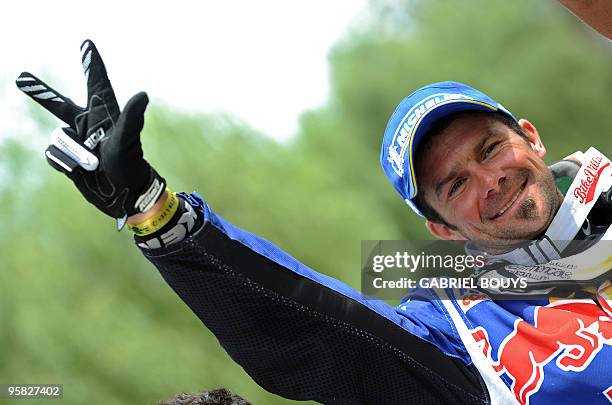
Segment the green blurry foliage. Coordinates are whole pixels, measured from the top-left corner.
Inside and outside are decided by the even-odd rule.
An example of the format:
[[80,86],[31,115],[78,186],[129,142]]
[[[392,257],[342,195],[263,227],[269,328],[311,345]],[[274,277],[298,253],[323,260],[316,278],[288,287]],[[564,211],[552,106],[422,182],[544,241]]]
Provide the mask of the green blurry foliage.
[[[213,209],[233,223],[273,241],[311,267],[359,287],[360,240],[426,237],[422,219],[414,216],[388,184],[379,166],[380,140],[388,118],[399,101],[415,89],[435,80],[461,80],[490,94],[518,116],[528,118],[539,128],[552,162],[576,150],[594,146],[610,156],[608,108],[612,105],[612,48],[554,2],[513,1],[380,1],[372,2],[368,25],[356,27],[330,54],[332,96],[326,105],[302,115],[299,135],[282,145],[256,132],[235,117],[215,115],[190,115],[161,106],[150,107],[143,135],[145,155],[176,191],[200,191]],[[39,143],[9,138],[0,145],[0,250],[3,259],[0,274],[0,382],[65,384],[65,404],[80,404],[87,400],[104,404],[153,403],[182,391],[190,392],[224,386],[257,404],[290,403],[261,389],[223,351],[214,337],[181,302],[135,248],[128,233],[116,233],[113,222],[85,203],[63,176],[46,167]],[[54,124],[39,111],[32,115],[39,123],[42,140]]]

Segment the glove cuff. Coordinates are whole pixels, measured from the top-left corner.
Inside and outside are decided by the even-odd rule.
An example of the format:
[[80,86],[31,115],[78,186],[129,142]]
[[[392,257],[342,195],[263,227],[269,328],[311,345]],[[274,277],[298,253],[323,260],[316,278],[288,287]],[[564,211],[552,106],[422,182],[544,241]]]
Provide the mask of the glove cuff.
[[151,172],[149,180],[144,189],[145,191],[137,197],[135,203],[130,208],[127,208],[133,212],[128,211],[128,215],[145,212],[151,209],[158,201],[166,188],[166,182],[151,166]]
[[162,196],[167,184],[164,178],[159,175],[150,165],[149,167],[150,171],[149,178],[142,189],[140,194],[133,193],[126,188],[125,193],[124,213],[123,217],[116,218],[118,231],[122,230],[126,223],[129,216],[147,211],[153,207]]

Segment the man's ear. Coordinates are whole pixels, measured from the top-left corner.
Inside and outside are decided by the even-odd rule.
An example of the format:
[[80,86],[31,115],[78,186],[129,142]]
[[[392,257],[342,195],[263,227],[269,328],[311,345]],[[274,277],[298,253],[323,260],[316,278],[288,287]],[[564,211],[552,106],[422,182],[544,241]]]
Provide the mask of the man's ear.
[[426,226],[430,233],[436,237],[443,240],[468,240],[463,235],[444,224],[438,223],[436,222],[426,221]]
[[539,135],[539,133],[535,126],[529,121],[525,119],[520,119],[518,122],[519,125],[523,130],[527,137],[527,139],[531,145],[532,148],[541,159],[546,155],[546,149]]

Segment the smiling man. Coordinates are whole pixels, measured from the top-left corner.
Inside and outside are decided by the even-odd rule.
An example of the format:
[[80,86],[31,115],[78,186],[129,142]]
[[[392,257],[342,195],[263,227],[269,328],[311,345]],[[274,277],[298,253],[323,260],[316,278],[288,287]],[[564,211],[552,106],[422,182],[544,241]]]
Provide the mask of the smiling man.
[[529,121],[522,119],[514,129],[490,114],[477,113],[457,116],[436,141],[433,136],[421,148],[422,158],[417,161],[418,172],[422,172],[421,190],[433,190],[428,194],[423,193],[422,199],[444,219],[444,223],[427,222],[428,229],[437,236],[444,239],[531,239],[545,230],[562,202],[562,195],[555,185],[552,174],[542,160],[545,151],[535,127]]
[[[416,213],[426,218],[426,226],[433,235],[443,240],[468,240],[473,251],[484,254],[489,265],[480,270],[498,280],[534,275],[533,280],[526,278],[521,295],[496,295],[497,301],[484,294],[462,294],[461,290],[413,291],[398,308],[406,317],[418,311],[420,318],[445,316],[455,331],[469,356],[465,361],[477,367],[494,401],[505,403],[513,400],[507,396],[507,388],[519,403],[562,403],[587,398],[589,403],[605,403],[612,398],[612,381],[599,375],[598,369],[608,374],[612,352],[608,345],[612,336],[609,271],[612,212],[612,170],[609,160],[595,149],[549,167],[543,161],[546,150],[535,125],[525,119],[518,120],[504,107],[485,94],[462,83],[442,82],[423,87],[402,100],[390,119],[383,138],[381,164],[388,178],[404,200]],[[553,298],[552,289],[540,289],[538,299],[532,299],[545,274],[560,271],[568,278],[554,281],[573,283],[575,294],[580,293],[582,300],[559,300]],[[583,279],[577,281],[588,256],[599,256],[603,272],[589,282]],[[590,246],[577,249],[568,240],[590,240]],[[591,286],[588,292],[574,287]],[[545,286],[554,286],[551,278]],[[430,308],[423,302],[434,303]]]
[[[482,93],[463,84],[452,82],[431,84],[415,92],[402,102],[391,119],[384,140],[381,159],[385,172],[400,193],[417,213],[426,212],[428,230],[440,239],[507,240],[531,239],[543,232],[550,223],[563,198],[550,171],[543,161],[546,150],[534,125],[525,119],[517,121],[507,110]],[[410,148],[410,156],[401,159],[398,149],[406,152]],[[404,159],[408,159],[413,163],[404,169]],[[404,117],[399,129],[396,122]],[[422,173],[415,184],[416,173]],[[409,125],[409,121],[418,121],[413,126]],[[406,170],[408,179],[401,178]]]

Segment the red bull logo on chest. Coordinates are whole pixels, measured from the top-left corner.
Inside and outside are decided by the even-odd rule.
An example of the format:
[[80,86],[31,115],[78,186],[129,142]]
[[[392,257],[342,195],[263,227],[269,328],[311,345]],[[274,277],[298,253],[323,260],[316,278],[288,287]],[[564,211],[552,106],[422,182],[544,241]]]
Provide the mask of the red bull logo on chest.
[[522,319],[517,319],[514,324],[514,329],[501,343],[494,358],[492,354],[492,348],[486,330],[480,326],[471,330],[472,336],[498,375],[507,374],[512,381],[511,389],[520,404],[528,404],[530,395],[538,392],[545,378],[544,367],[552,361],[560,370],[568,372],[580,372],[585,370],[605,345],[612,345],[612,319],[599,307],[594,302],[580,301],[562,301],[535,309],[533,325]]

